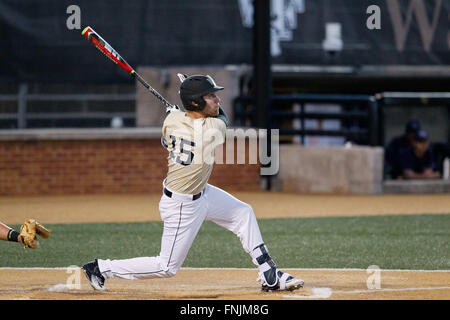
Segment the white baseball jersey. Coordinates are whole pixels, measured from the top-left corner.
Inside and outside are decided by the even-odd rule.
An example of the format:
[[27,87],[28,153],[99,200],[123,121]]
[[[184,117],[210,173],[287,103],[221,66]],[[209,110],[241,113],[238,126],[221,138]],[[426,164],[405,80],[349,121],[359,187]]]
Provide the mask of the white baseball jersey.
[[[171,277],[180,269],[197,234],[203,222],[209,220],[231,231],[237,235],[245,251],[251,255],[254,249],[263,243],[257,221],[251,206],[239,200],[223,190],[207,183],[213,166],[208,156],[213,155],[215,143],[211,147],[210,142],[220,142],[220,133],[225,136],[226,123],[218,118],[210,118],[192,119],[183,112],[173,110],[165,119],[163,127],[163,143],[169,152],[168,161],[169,168],[167,177],[163,184],[165,190],[158,205],[161,217],[164,223],[160,254],[153,257],[142,257],[120,260],[98,259],[99,270],[106,279],[116,277],[131,279],[136,279],[162,277]],[[203,140],[196,139],[200,134],[204,135]],[[259,264],[253,259],[255,266]]]
[[194,119],[190,118],[185,112],[177,111],[172,111],[166,118],[163,125],[162,132],[163,138],[162,142],[169,152],[168,157],[168,172],[165,184],[168,188],[178,193],[189,194],[196,194],[202,191],[205,187],[212,172],[214,155],[214,146],[223,143],[226,131],[226,124],[221,120],[213,117]]

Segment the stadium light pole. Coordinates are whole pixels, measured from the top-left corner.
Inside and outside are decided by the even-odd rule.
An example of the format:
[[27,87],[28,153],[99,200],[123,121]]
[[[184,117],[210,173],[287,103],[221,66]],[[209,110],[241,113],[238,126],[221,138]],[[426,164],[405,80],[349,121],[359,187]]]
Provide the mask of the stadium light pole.
[[[267,130],[267,154],[270,159],[271,151],[271,102],[272,88],[271,65],[271,34],[270,11],[270,0],[253,0],[254,12],[253,41],[253,80],[252,82],[255,108],[254,117],[256,126]],[[265,190],[271,190],[271,176],[265,176],[266,180]],[[265,166],[270,166],[270,163]]]

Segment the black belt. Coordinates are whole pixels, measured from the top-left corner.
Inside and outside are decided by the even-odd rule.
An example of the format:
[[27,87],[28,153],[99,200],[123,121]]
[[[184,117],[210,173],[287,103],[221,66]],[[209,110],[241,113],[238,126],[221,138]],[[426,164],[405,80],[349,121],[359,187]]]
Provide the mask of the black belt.
[[[172,192],[165,188],[163,190],[164,194],[170,198],[172,197]],[[192,200],[196,200],[201,197],[201,193],[202,195],[201,191],[200,193],[195,194],[192,196]]]

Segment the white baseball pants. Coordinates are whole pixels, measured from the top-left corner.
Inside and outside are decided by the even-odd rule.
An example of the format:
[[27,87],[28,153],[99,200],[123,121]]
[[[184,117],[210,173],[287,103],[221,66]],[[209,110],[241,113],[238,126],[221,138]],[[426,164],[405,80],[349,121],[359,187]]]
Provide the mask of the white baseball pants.
[[223,190],[208,184],[202,193],[201,197],[196,200],[192,200],[192,195],[188,195],[172,192],[172,198],[163,194],[159,203],[159,211],[164,224],[160,254],[154,257],[142,257],[120,260],[98,260],[99,269],[105,279],[116,277],[134,280],[147,278],[162,278],[174,276],[181,267],[196,236],[202,224],[206,220],[212,221],[236,234],[240,240],[245,251],[250,254],[257,247],[263,243],[262,238],[257,221],[251,206],[239,200]]

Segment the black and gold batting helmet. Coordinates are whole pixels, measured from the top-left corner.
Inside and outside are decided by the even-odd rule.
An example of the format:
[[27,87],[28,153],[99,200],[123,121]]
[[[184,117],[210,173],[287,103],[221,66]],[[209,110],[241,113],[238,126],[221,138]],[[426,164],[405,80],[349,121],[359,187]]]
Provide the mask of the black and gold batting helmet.
[[[179,93],[182,102],[185,109],[191,111],[200,111],[205,107],[206,103],[202,97],[207,94],[215,92],[224,89],[224,87],[218,86],[216,84],[212,77],[208,75],[193,75],[186,78],[181,84]],[[196,102],[199,105],[197,106],[192,105],[192,101]]]

